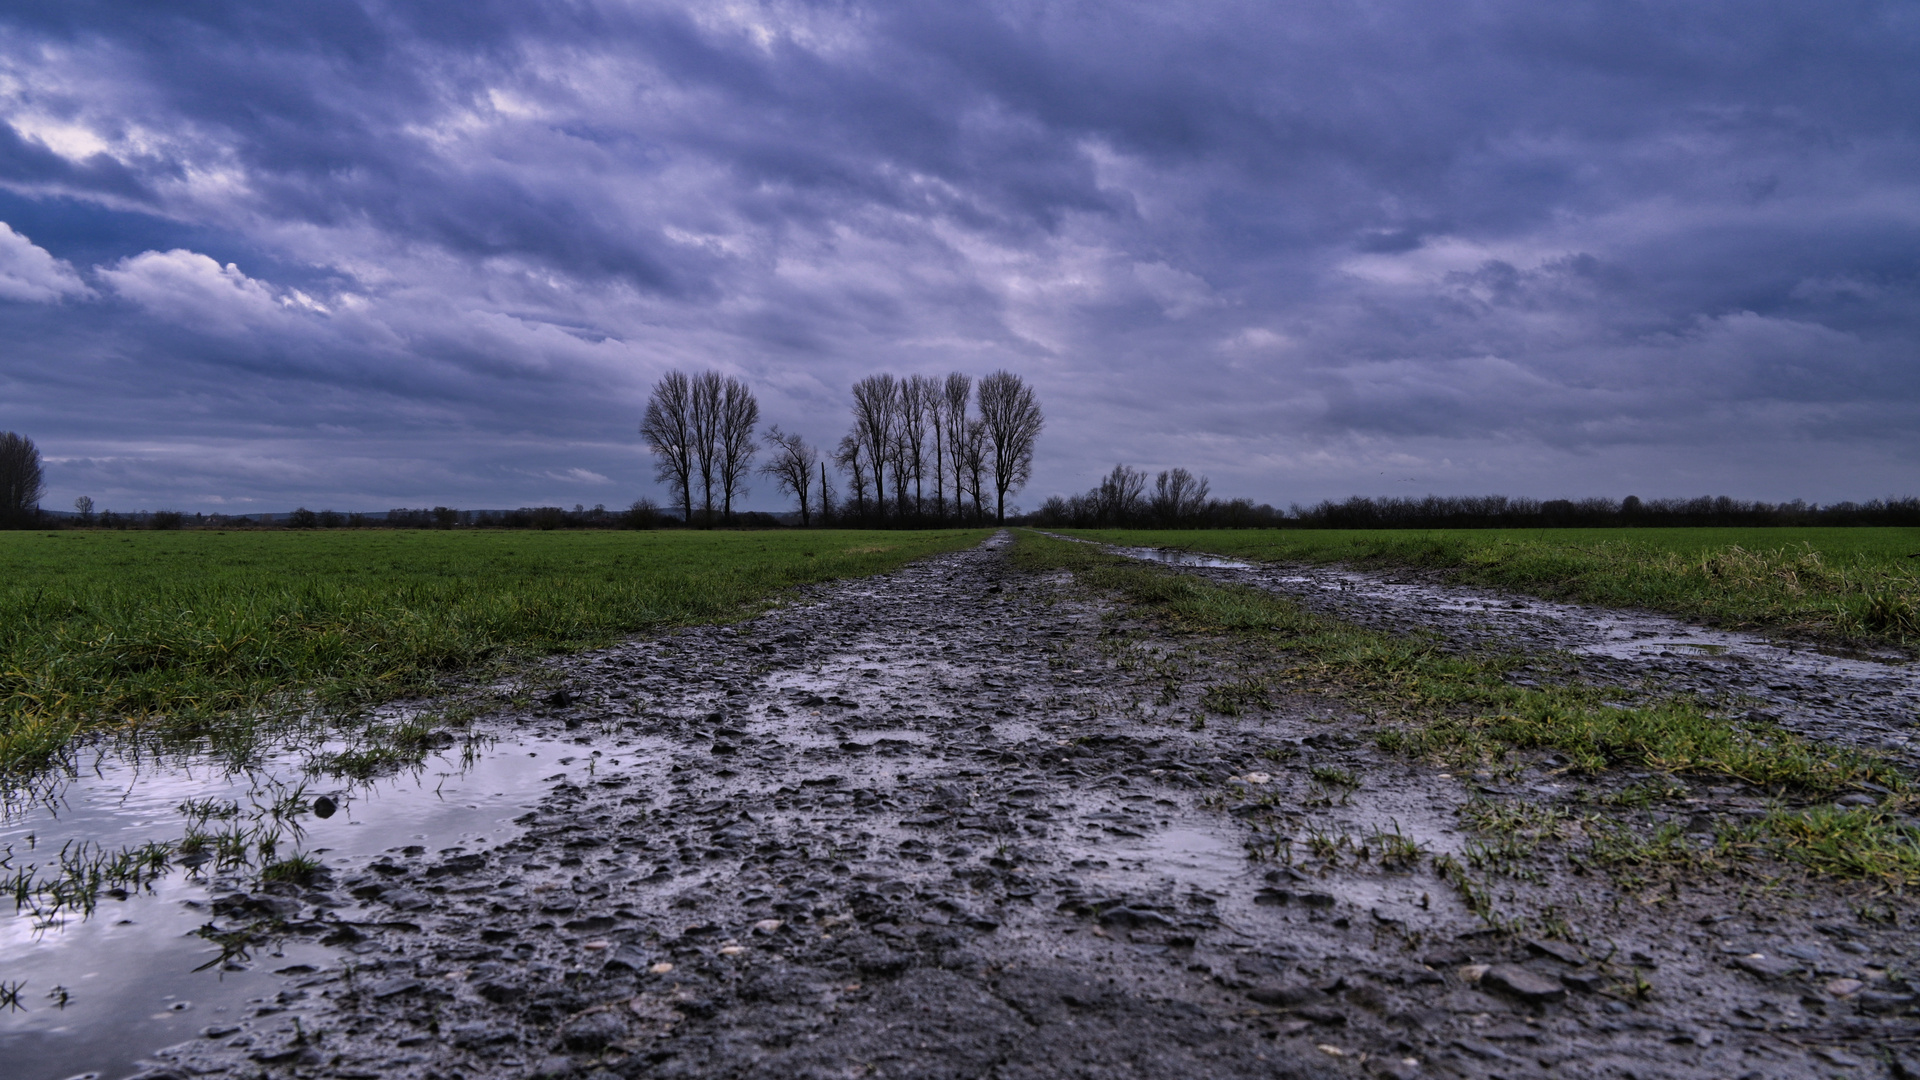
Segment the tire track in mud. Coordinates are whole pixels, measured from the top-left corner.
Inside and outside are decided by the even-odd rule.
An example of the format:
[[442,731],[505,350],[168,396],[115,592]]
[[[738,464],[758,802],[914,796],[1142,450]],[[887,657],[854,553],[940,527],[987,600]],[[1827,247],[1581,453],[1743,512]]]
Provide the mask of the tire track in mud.
[[[554,663],[559,686],[540,715],[498,715],[488,722],[564,732],[595,765],[587,782],[557,781],[515,838],[483,850],[401,851],[310,890],[280,885],[251,901],[282,913],[281,932],[326,940],[343,962],[299,977],[244,1021],[156,1055],[151,1076],[640,1077],[1690,1076],[1805,1076],[1820,1052],[1860,1062],[1911,1037],[1905,1006],[1806,1005],[1816,963],[1730,965],[1706,943],[1807,936],[1821,897],[1758,914],[1731,892],[1695,900],[1733,916],[1707,926],[1594,896],[1562,898],[1581,945],[1490,932],[1426,860],[1393,861],[1388,832],[1425,844],[1425,855],[1462,851],[1455,813],[1484,790],[1374,750],[1362,719],[1337,696],[1296,690],[1232,719],[1204,715],[1200,696],[1279,663],[1220,643],[1170,637],[1060,575],[1023,575],[1007,562],[1005,533],[976,550],[937,557],[887,576],[808,588],[793,605],[734,627],[693,629]],[[1883,961],[1905,932],[1823,912],[1832,939]],[[1514,795],[1551,800],[1564,782],[1541,771],[1511,781]],[[1652,971],[1662,991],[1646,1001],[1611,989],[1630,970]]]

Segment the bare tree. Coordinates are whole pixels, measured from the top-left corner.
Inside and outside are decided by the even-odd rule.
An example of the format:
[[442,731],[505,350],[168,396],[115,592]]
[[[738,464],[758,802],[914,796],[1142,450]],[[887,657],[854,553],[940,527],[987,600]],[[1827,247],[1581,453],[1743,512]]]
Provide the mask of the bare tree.
[[835,510],[832,491],[829,481],[826,460],[819,461],[819,482],[820,486],[819,497],[820,514],[824,525],[829,523],[835,515]]
[[1118,463],[1114,470],[1101,481],[1097,489],[1098,512],[1101,523],[1121,526],[1131,524],[1140,516],[1143,509],[1146,473]]
[[39,503],[45,492],[44,474],[38,449],[30,438],[11,432],[0,432],[0,527],[31,527],[38,517]]
[[692,444],[694,465],[699,477],[703,493],[702,505],[706,528],[713,526],[713,488],[720,456],[719,440],[726,386],[726,379],[717,372],[707,371],[694,377],[692,383]]
[[906,426],[900,413],[904,410],[897,409],[893,435],[888,445],[888,463],[891,470],[895,499],[895,516],[903,520],[910,515],[909,496],[913,482],[911,463],[913,455],[909,447]]
[[798,498],[803,528],[811,524],[810,510],[813,475],[816,465],[822,465],[818,451],[797,434],[783,433],[776,424],[765,437],[772,459],[762,467],[762,472],[774,478],[781,489]]
[[989,460],[988,445],[989,441],[985,422],[978,417],[965,422],[956,468],[972,497],[974,521],[979,522],[984,519],[983,500],[984,476]]
[[850,495],[857,517],[863,520],[869,517],[868,492],[872,478],[869,457],[870,451],[863,441],[852,432],[840,439],[834,458],[835,463],[850,475]]
[[933,461],[931,473],[935,489],[933,502],[935,518],[942,522],[948,520],[946,493],[946,410],[943,385],[941,381],[928,378],[925,404]]
[[661,378],[652,391],[640,432],[655,455],[655,478],[678,492],[684,524],[691,526],[691,486],[695,465],[694,445],[693,400],[691,381],[684,373],[673,371]]
[[[898,418],[898,381],[891,375],[882,374],[867,377],[854,385],[854,429],[851,437],[860,444],[865,453],[865,467],[872,472],[872,481],[878,506],[884,511],[885,491],[884,483],[886,463],[891,455]],[[862,512],[866,508],[862,498]]]
[[83,495],[75,499],[74,504],[75,509],[85,523],[91,523],[93,519],[94,503],[91,497]]
[[1205,505],[1210,487],[1209,479],[1202,477],[1197,479],[1185,468],[1176,468],[1158,473],[1150,505],[1156,521],[1164,526],[1176,526],[1194,517]]
[[945,433],[948,445],[947,456],[953,475],[954,483],[955,517],[963,513],[962,496],[966,486],[965,478],[964,451],[969,425],[969,407],[973,384],[972,377],[955,371],[947,376],[943,385],[943,408]]
[[1020,376],[1003,370],[982,378],[978,391],[979,407],[989,443],[996,496],[996,524],[1004,524],[1006,495],[1022,487],[1031,477],[1032,459],[1037,438],[1044,425],[1044,419],[1033,391]]
[[751,470],[751,463],[757,449],[754,433],[760,414],[758,403],[747,384],[738,378],[730,377],[724,380],[720,402],[720,419],[716,434],[716,467],[722,491],[724,517],[730,523],[733,519],[732,503],[736,497],[744,497],[748,492],[745,481]]
[[915,513],[925,515],[924,493],[925,457],[928,430],[934,413],[938,410],[941,391],[940,383],[929,377],[916,374],[901,381],[899,390],[901,440],[905,467],[913,480]]

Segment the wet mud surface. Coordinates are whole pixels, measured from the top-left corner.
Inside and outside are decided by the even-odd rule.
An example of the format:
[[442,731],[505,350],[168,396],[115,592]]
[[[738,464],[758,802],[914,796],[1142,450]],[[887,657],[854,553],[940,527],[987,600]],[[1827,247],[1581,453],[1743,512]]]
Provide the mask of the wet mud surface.
[[[1537,865],[1475,876],[1512,921],[1491,926],[1433,866],[1433,856],[1472,854],[1462,810],[1474,805],[1552,806],[1581,796],[1547,763],[1499,775],[1455,775],[1375,749],[1363,710],[1334,687],[1295,685],[1229,717],[1201,706],[1208,690],[1284,669],[1285,660],[1165,632],[1059,574],[1015,570],[1004,534],[980,549],[938,557],[887,576],[807,589],[793,605],[736,627],[694,629],[557,663],[558,684],[535,713],[481,718],[577,751],[505,832],[442,848],[418,844],[330,863],[330,877],[217,897],[218,926],[272,948],[322,946],[328,959],[303,962],[266,998],[149,1059],[148,1077],[1074,1077],[1497,1076],[1769,1077],[1909,1075],[1920,1030],[1904,975],[1916,942],[1902,903],[1863,887],[1742,873],[1667,885],[1608,878],[1545,843]],[[1406,631],[1421,625],[1566,643],[1566,636],[1469,612],[1407,611],[1299,573],[1211,567],[1193,573],[1263,575],[1345,616]],[[1613,815],[1634,829],[1758,797],[1702,784],[1660,805]],[[1668,658],[1595,656],[1593,664],[1654,665]]]

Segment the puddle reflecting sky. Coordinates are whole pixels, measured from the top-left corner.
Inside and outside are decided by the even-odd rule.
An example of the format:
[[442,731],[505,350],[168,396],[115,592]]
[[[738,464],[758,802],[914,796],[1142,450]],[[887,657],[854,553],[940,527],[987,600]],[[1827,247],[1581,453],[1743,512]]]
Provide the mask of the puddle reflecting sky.
[[[209,881],[177,867],[151,888],[119,900],[103,896],[91,919],[72,912],[50,922],[8,909],[0,923],[0,984],[19,986],[17,1009],[0,1008],[0,1072],[9,1080],[55,1080],[95,1071],[112,1078],[133,1071],[133,1062],[160,1048],[246,1014],[249,1000],[273,996],[291,980],[277,972],[332,963],[329,949],[293,943],[273,954],[257,953],[239,970],[193,970],[220,955],[220,949],[194,933],[211,919]],[[306,783],[306,797],[329,794],[341,807],[327,820],[305,813],[284,829],[277,855],[305,852],[333,865],[355,864],[386,850],[418,844],[433,852],[450,847],[491,847],[519,833],[512,820],[537,801],[557,774],[577,776],[643,756],[618,750],[595,760],[588,749],[564,741],[502,739],[465,759],[458,748],[428,759],[420,770],[363,784],[317,780]],[[291,752],[237,775],[192,756],[167,762],[104,759],[66,784],[57,802],[13,807],[0,826],[0,849],[12,848],[12,868],[54,863],[63,842],[86,840],[111,848],[180,840],[190,822],[177,808],[189,798],[238,803],[243,822],[258,804],[301,785],[305,756]]]
[[1252,564],[1207,554],[1151,547],[1109,547],[1108,551],[1131,558],[1180,566],[1228,569],[1252,569]]

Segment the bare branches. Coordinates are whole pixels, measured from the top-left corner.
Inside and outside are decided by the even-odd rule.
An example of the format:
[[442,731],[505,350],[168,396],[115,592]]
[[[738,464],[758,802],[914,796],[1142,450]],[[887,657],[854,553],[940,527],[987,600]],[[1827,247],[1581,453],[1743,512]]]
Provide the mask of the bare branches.
[[772,457],[762,468],[762,472],[773,478],[780,489],[797,498],[803,527],[811,524],[811,491],[815,466],[823,466],[818,451],[797,434],[785,433],[775,424],[766,436],[767,445]]
[[[865,467],[871,474],[876,506],[883,510],[885,495],[884,476],[887,462],[890,458],[898,419],[898,381],[890,374],[868,376],[853,386],[854,429],[851,436],[860,446],[864,456]],[[866,514],[865,499],[861,498],[861,513]],[[854,455],[855,461],[863,455]],[[862,482],[856,477],[856,485]]]
[[1174,527],[1196,518],[1207,505],[1210,483],[1206,477],[1196,478],[1184,467],[1160,472],[1156,478],[1155,489],[1150,504],[1154,519],[1165,527]]
[[979,408],[986,428],[996,493],[996,522],[1004,524],[1006,495],[1021,488],[1031,478],[1032,458],[1037,437],[1044,425],[1044,419],[1033,392],[1019,376],[1003,370],[983,378],[978,387]]
[[932,378],[916,374],[901,380],[899,384],[900,418],[899,430],[900,468],[912,479],[914,490],[914,508],[916,515],[924,515],[924,456],[927,432],[940,399],[940,384]]
[[692,387],[692,442],[694,462],[702,490],[702,505],[706,527],[711,528],[713,523],[713,489],[719,452],[718,448],[722,403],[725,393],[725,379],[718,372],[708,371],[694,377]]
[[691,485],[694,469],[693,394],[689,378],[682,372],[674,371],[666,374],[656,383],[649,400],[640,432],[655,457],[655,478],[678,492],[684,523],[691,525],[692,517]]
[[983,499],[984,474],[988,464],[988,436],[985,422],[978,418],[966,421],[962,433],[958,465],[972,499],[974,520],[978,522],[984,519]]
[[[947,445],[947,456],[954,478],[955,516],[963,513],[962,497],[968,486],[966,482],[965,448],[968,438],[970,420],[969,407],[974,379],[962,373],[953,372],[944,379],[942,408]],[[975,499],[975,518],[979,517],[978,483],[972,487]]]
[[732,503],[736,497],[744,497],[748,490],[745,483],[757,448],[754,436],[760,413],[758,402],[744,381],[730,377],[724,381],[719,401],[720,414],[716,430],[717,472],[721,487],[725,520],[732,522]]
[[[829,454],[776,425],[763,441],[771,459],[759,470],[798,502],[802,526],[828,520],[917,523],[988,519],[989,477],[992,485],[992,517],[1004,523],[1008,496],[1030,479],[1035,440],[1044,423],[1034,393],[1019,376],[1003,371],[978,381],[958,372],[944,376],[872,374],[852,386],[852,428]],[[671,371],[654,386],[641,431],[654,455],[655,476],[675,490],[684,519],[690,524],[698,507],[709,527],[716,523],[716,510],[730,521],[752,470],[760,408],[746,382],[711,371],[691,375]],[[836,500],[829,464],[851,477],[843,503]],[[1138,501],[1144,476],[1132,480],[1128,498]]]
[[[851,479],[850,497],[857,517],[864,519],[869,513],[868,495],[870,470],[869,463],[869,450],[857,430],[841,438],[834,456],[834,463],[848,473]],[[823,475],[823,489],[826,482]]]
[[1118,463],[1112,472],[1099,483],[1097,494],[1102,521],[1122,525],[1139,517],[1144,504],[1146,472]]
[[747,493],[744,482],[755,452],[754,433],[760,409],[746,382],[708,370],[691,378],[676,370],[662,377],[653,389],[640,430],[655,458],[655,478],[677,491],[685,525],[693,524],[693,488],[697,479],[707,526],[713,525],[714,489],[719,484],[724,512],[730,519],[733,499]]

